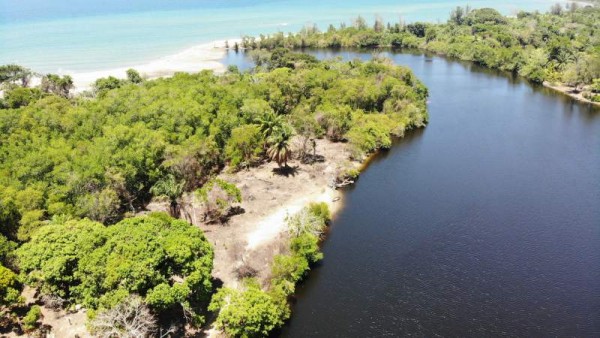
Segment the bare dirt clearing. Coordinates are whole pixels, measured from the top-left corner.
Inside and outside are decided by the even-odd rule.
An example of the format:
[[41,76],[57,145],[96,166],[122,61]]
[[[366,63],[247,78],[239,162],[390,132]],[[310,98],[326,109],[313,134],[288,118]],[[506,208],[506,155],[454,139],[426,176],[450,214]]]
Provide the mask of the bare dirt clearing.
[[[299,211],[310,202],[327,202],[333,214],[342,204],[341,193],[330,187],[330,183],[342,169],[359,164],[348,161],[349,154],[345,143],[335,143],[325,140],[316,140],[317,154],[324,156],[324,161],[311,164],[304,164],[297,160],[289,161],[290,168],[281,172],[273,161],[254,168],[233,173],[223,173],[218,177],[235,184],[242,191],[242,202],[240,206],[244,209],[243,213],[230,218],[227,224],[207,224],[202,222],[201,205],[193,195],[187,195],[182,210],[182,217],[202,228],[209,241],[213,244],[215,254],[213,276],[222,281],[226,286],[236,287],[240,279],[238,275],[239,269],[255,272],[261,281],[265,281],[269,276],[271,263],[275,255],[287,252],[288,248],[285,218]],[[165,211],[168,207],[166,203],[153,202],[146,208],[151,211]]]

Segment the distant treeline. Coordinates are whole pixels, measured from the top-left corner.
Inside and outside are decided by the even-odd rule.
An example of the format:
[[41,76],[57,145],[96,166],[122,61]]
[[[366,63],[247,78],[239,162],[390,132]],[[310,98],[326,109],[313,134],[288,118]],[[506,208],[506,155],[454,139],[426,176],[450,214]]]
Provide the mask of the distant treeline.
[[282,47],[295,49],[308,48],[377,48],[382,47],[405,48],[417,48],[460,59],[471,61],[484,66],[518,74],[534,82],[562,83],[586,91],[587,97],[600,102],[600,8],[572,3],[566,8],[555,4],[548,13],[519,12],[516,17],[508,17],[491,8],[474,9],[459,7],[453,10],[447,23],[439,24],[417,22],[408,24],[401,22],[385,24],[382,20],[376,19],[373,25],[368,25],[364,18],[358,16],[349,27],[343,24],[339,27],[329,26],[326,31],[320,31],[316,26],[306,27],[297,33],[286,35],[282,33],[258,38],[244,37],[241,48],[258,49],[272,49]]

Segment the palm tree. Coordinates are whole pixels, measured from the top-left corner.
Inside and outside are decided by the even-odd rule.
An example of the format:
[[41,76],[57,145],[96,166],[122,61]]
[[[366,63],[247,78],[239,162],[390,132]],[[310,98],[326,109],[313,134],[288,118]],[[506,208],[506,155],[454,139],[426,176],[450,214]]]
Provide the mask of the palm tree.
[[149,191],[156,196],[162,196],[168,198],[170,204],[169,213],[174,217],[178,218],[180,209],[180,199],[183,194],[184,190],[184,181],[177,181],[175,177],[171,173],[167,177],[162,179],[155,183]]
[[276,161],[279,167],[281,167],[283,162],[284,167],[288,167],[287,162],[291,157],[290,142],[293,135],[292,130],[288,125],[282,125],[282,127],[275,132],[269,139],[270,146],[267,151],[267,154],[271,159]]
[[259,117],[256,121],[259,126],[260,131],[263,135],[266,140],[283,127],[284,122],[282,116],[278,115],[271,111],[266,113],[261,117]]

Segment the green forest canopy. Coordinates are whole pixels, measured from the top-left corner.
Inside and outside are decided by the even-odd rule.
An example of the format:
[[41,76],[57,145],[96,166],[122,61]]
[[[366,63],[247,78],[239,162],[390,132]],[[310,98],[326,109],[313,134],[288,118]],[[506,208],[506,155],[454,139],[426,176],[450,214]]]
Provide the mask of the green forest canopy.
[[364,18],[358,17],[351,26],[329,27],[326,31],[320,32],[316,26],[307,27],[297,33],[286,35],[281,33],[259,39],[245,37],[241,47],[255,49],[259,48],[272,49],[281,47],[292,48],[337,48],[342,47],[365,48],[391,47],[402,48],[417,48],[480,64],[489,67],[519,74],[535,82],[559,82],[575,87],[591,86],[587,90],[586,97],[600,102],[600,15],[600,7],[581,7],[573,3],[568,10],[556,5],[548,14],[521,12],[515,17],[507,17],[490,8],[472,9],[459,7],[453,10],[447,23],[439,24],[418,22],[407,24],[403,22],[385,25],[380,19],[372,26],[368,26]]
[[109,227],[89,220],[59,222],[44,226],[33,235],[30,241],[22,245],[17,251],[17,260],[24,282],[39,289],[44,294],[60,297],[72,304],[81,304],[90,309],[109,309],[133,293],[144,297],[147,304],[159,314],[182,306],[191,312],[200,304],[208,302],[212,290],[211,273],[212,269],[213,251],[200,229],[184,221],[173,219],[162,213],[141,217],[129,218]]
[[287,64],[293,68],[277,68],[251,73],[240,73],[234,70],[222,76],[217,76],[207,71],[196,74],[177,74],[171,78],[124,85],[95,99],[76,98],[71,100],[55,95],[48,95],[21,108],[0,110],[0,197],[2,224],[1,233],[10,239],[27,240],[35,229],[54,217],[86,218],[109,224],[118,221],[125,211],[135,212],[152,197],[150,190],[158,181],[171,175],[185,182],[185,190],[190,191],[200,186],[227,163],[248,161],[263,152],[263,146],[276,131],[262,130],[261,121],[267,116],[280,117],[278,123],[297,126],[297,130],[307,123],[315,127],[305,129],[317,137],[327,136],[335,140],[348,139],[355,148],[366,152],[389,146],[391,134],[400,134],[407,128],[424,125],[427,120],[426,102],[427,90],[408,69],[392,65],[383,59],[366,62],[318,62],[309,58],[310,62]]

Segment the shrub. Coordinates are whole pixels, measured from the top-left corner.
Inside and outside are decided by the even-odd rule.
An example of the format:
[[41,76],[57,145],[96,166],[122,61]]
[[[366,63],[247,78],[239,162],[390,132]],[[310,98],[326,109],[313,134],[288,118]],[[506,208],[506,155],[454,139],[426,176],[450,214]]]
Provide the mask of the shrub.
[[320,251],[319,245],[319,237],[309,234],[303,234],[291,240],[290,247],[291,250],[294,255],[297,255],[306,259],[309,265],[316,263],[323,259],[323,255]]
[[91,255],[94,250],[102,245],[106,239],[105,230],[101,224],[86,220],[44,226],[32,236],[31,241],[24,244],[17,251],[18,263],[26,283],[39,288],[42,293],[56,295],[63,298],[72,297],[74,287],[80,283],[80,279],[76,275],[80,260]]
[[104,96],[108,91],[119,88],[126,82],[124,81],[112,76],[108,76],[110,77],[97,79],[94,84],[94,89],[99,96]]
[[0,234],[0,264],[6,264],[11,262],[14,254],[14,250],[18,247],[16,243],[9,240],[7,238]]
[[241,195],[241,191],[233,184],[221,179],[215,178],[209,181],[200,189],[196,192],[203,203],[204,213],[204,219],[211,222],[216,221],[224,222],[229,215],[232,207],[234,203],[240,203],[242,200]]
[[4,266],[0,265],[0,308],[5,307],[9,307],[17,303],[20,303],[22,300],[20,296],[20,284],[16,274]]
[[473,10],[466,16],[465,21],[468,25],[485,24],[506,24],[507,22],[506,18],[500,13],[496,10],[491,8],[482,8]]
[[331,215],[328,204],[325,202],[313,202],[309,204],[308,208],[309,212],[322,219],[324,223],[328,223],[331,219]]
[[287,218],[288,226],[288,230],[292,237],[290,244],[291,255],[279,255],[274,258],[271,274],[271,285],[273,289],[284,295],[288,295],[293,293],[295,289],[295,285],[304,277],[310,266],[323,258],[318,245],[321,234],[330,218],[330,213],[327,204],[323,203],[312,203],[294,215]]
[[351,126],[352,116],[352,109],[348,106],[341,106],[323,105],[317,109],[317,119],[321,128],[326,131],[326,134],[329,139],[333,141],[339,141],[344,140],[345,135]]
[[264,142],[262,135],[258,126],[254,125],[243,125],[232,130],[231,137],[226,147],[225,152],[230,161],[231,166],[235,168],[246,168],[254,164],[263,150],[262,146]]
[[102,223],[112,222],[119,216],[120,202],[117,192],[109,188],[104,189],[104,190],[80,196],[77,200],[76,205],[77,212],[79,216],[86,217],[94,221]]
[[287,255],[281,255],[275,256],[271,272],[272,274],[271,284],[276,286],[279,285],[286,285],[285,289],[289,295],[293,293],[295,284],[301,280],[309,269],[309,263],[304,256],[294,255],[289,256]]
[[143,79],[139,73],[139,72],[134,69],[129,69],[126,71],[127,79],[130,83],[137,84],[142,83],[143,81]]
[[26,106],[35,101],[41,98],[43,94],[39,89],[35,88],[28,88],[18,87],[11,90],[5,92],[4,96],[4,100],[8,108],[19,108],[23,106]]
[[167,310],[173,307],[173,305],[185,303],[191,292],[187,284],[180,283],[176,283],[171,286],[167,283],[163,283],[150,290],[146,296],[146,301],[150,307],[159,311]]
[[385,149],[390,148],[392,144],[391,133],[393,129],[393,123],[387,115],[378,115],[365,114],[358,118],[355,124],[350,130],[347,135],[349,141],[357,154],[355,157],[360,153],[369,153],[381,148]]
[[594,79],[591,88],[592,92],[596,93],[600,93],[600,79]]
[[320,236],[324,229],[325,223],[323,219],[320,216],[316,215],[309,210],[309,208],[304,208],[296,214],[286,217],[287,227],[288,225],[288,231],[292,237],[297,237],[301,235],[306,233],[311,234],[315,236]]
[[223,330],[228,335],[234,337],[251,337],[266,336],[272,331],[282,326],[284,322],[289,316],[289,307],[286,302],[274,295],[261,290],[257,281],[253,279],[248,279],[244,281],[244,290],[239,290],[228,288],[222,288],[214,295],[208,309],[218,313],[215,323],[216,327]]
[[38,322],[41,318],[42,314],[41,311],[41,307],[37,305],[33,305],[27,313],[23,318],[23,322],[25,330],[29,331],[33,330],[38,326]]

